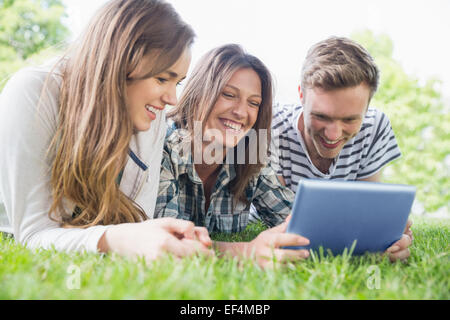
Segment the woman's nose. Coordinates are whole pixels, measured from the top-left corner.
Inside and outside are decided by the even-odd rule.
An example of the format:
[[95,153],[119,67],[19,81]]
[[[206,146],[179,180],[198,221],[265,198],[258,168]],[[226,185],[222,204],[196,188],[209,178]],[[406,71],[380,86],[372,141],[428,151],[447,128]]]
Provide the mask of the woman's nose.
[[162,101],[166,104],[174,106],[178,103],[176,92],[176,87],[172,87],[174,88],[170,88],[163,94],[162,99]]
[[233,114],[234,114],[240,118],[241,118],[245,117],[246,113],[247,107],[246,101],[240,100],[239,101],[238,100],[233,108]]

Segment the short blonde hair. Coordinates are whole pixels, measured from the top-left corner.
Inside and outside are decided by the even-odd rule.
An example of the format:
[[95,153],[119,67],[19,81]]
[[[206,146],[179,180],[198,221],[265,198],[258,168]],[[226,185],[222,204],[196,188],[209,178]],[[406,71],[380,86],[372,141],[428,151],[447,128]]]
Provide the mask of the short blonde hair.
[[330,90],[353,87],[358,85],[364,82],[370,89],[370,99],[378,88],[379,78],[379,71],[373,59],[367,50],[359,44],[345,37],[331,37],[314,45],[308,52],[302,70],[301,84],[302,88],[320,88],[324,90]]

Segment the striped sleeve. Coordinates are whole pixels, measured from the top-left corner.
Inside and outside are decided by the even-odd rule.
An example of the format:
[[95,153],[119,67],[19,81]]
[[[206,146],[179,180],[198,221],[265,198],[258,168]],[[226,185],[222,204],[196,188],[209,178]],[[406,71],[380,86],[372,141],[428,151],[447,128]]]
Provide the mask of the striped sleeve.
[[373,138],[369,145],[368,150],[361,164],[361,169],[357,176],[357,179],[362,179],[370,177],[380,171],[385,165],[401,156],[401,153],[389,120],[387,116],[382,111],[377,111],[376,120],[377,125],[374,127],[374,131],[372,135]]
[[168,152],[164,150],[162,159],[161,168],[159,188],[155,211],[154,214],[154,218],[170,217],[179,218],[179,207],[178,203],[179,195],[179,190],[178,181],[175,176],[171,160]]

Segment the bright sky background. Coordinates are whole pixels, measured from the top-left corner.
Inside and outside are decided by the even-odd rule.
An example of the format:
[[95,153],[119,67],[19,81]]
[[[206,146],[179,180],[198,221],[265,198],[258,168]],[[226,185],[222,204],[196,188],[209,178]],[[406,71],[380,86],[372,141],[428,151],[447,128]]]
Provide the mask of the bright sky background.
[[[276,81],[276,101],[286,103],[294,103],[298,101],[297,90],[301,66],[308,48],[315,43],[332,35],[349,36],[352,32],[368,28],[377,34],[382,33],[388,34],[394,42],[394,58],[400,61],[407,73],[423,80],[435,75],[443,81],[443,91],[447,102],[450,102],[450,0],[442,0],[302,0],[169,0],[185,21],[192,25],[197,35],[193,48],[193,58],[191,68],[205,52],[219,45],[232,42],[241,44],[245,50],[261,59],[271,69]],[[94,13],[107,0],[63,0],[67,7],[68,19],[67,23],[74,36],[78,35]]]

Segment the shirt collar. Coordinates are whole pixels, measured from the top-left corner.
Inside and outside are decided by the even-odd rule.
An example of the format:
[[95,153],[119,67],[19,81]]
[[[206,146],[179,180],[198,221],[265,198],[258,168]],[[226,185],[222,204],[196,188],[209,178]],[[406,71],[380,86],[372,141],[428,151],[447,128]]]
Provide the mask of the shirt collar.
[[294,106],[294,111],[293,109],[292,115],[289,120],[292,127],[295,128],[298,133],[299,133],[298,126],[298,121],[300,117],[303,112],[303,108],[301,105],[298,105]]
[[[167,131],[166,144],[166,151],[169,153],[173,163],[178,169],[178,175],[187,174],[190,180],[195,183],[203,183],[195,170],[191,148],[191,139],[187,130],[172,127]],[[234,165],[230,164],[225,161],[218,175],[217,181],[220,181],[223,186],[233,180],[236,175]]]

